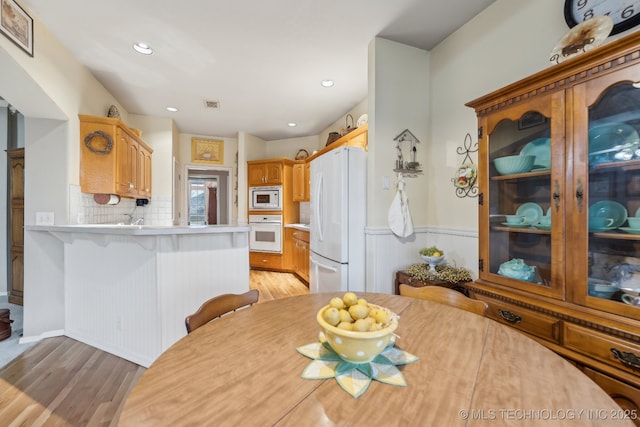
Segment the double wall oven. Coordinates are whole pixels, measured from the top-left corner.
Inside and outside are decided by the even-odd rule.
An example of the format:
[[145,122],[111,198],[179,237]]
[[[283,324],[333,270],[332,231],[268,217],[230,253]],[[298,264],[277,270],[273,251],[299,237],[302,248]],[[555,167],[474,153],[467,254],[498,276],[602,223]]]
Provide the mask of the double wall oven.
[[[259,252],[282,253],[282,186],[259,186],[259,187],[249,187],[249,207],[250,213],[249,217],[250,229],[249,248],[251,252]],[[271,211],[268,213],[261,213],[258,211]]]

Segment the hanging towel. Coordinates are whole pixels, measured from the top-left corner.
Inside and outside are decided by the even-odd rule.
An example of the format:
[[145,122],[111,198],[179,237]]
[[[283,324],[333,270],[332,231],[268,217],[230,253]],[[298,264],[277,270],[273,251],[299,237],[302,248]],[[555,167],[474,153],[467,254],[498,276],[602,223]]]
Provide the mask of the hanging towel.
[[399,237],[407,237],[413,234],[414,230],[410,213],[407,196],[404,190],[404,182],[402,173],[398,174],[397,192],[388,212],[388,224],[392,232]]

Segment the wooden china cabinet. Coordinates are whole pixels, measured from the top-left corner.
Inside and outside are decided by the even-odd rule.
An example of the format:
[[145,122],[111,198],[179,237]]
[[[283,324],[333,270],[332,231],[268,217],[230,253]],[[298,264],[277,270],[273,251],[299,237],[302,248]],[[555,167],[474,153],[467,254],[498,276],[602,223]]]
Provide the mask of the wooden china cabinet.
[[[476,297],[489,303],[489,317],[518,329],[569,360],[607,391],[623,409],[640,410],[640,305],[632,305],[640,290],[640,229],[629,227],[628,217],[640,216],[640,32],[636,32],[563,62],[469,103],[478,115],[479,165],[479,279],[467,286]],[[516,161],[524,160],[523,156],[534,156],[534,164],[517,173],[498,173],[494,159],[517,155]],[[523,224],[507,224],[505,214],[523,217]],[[551,226],[538,222],[545,216],[551,216]]]

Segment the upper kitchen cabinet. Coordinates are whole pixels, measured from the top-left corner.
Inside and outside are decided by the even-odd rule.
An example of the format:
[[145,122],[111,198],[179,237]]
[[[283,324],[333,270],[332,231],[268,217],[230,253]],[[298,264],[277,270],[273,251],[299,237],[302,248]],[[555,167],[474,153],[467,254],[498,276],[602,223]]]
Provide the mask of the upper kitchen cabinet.
[[80,142],[81,146],[80,171],[81,192],[91,194],[116,194],[123,197],[134,198],[150,198],[152,193],[151,189],[152,149],[119,119],[95,116],[79,115],[80,121]]
[[306,162],[301,162],[293,165],[293,183],[292,181],[293,198],[293,202],[310,201],[310,164]]
[[575,57],[469,103],[478,116],[479,166],[479,279],[468,286],[477,298],[489,303],[489,317],[523,331],[570,360],[607,390],[623,408],[639,410],[640,404],[640,207],[640,32],[636,32]]
[[250,186],[281,185],[283,182],[283,165],[282,161],[252,161],[248,163],[248,180]]

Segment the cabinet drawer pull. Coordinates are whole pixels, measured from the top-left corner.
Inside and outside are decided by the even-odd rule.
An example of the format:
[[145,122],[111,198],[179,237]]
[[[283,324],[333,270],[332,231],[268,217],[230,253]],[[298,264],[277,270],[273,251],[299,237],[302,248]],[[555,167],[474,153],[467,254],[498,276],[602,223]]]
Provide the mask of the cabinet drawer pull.
[[520,323],[521,321],[522,320],[520,316],[506,310],[499,310],[498,313],[501,318],[510,323]]
[[611,351],[615,359],[617,359],[623,364],[633,369],[640,370],[640,357],[630,352],[624,352],[619,350],[615,348],[610,348]]

